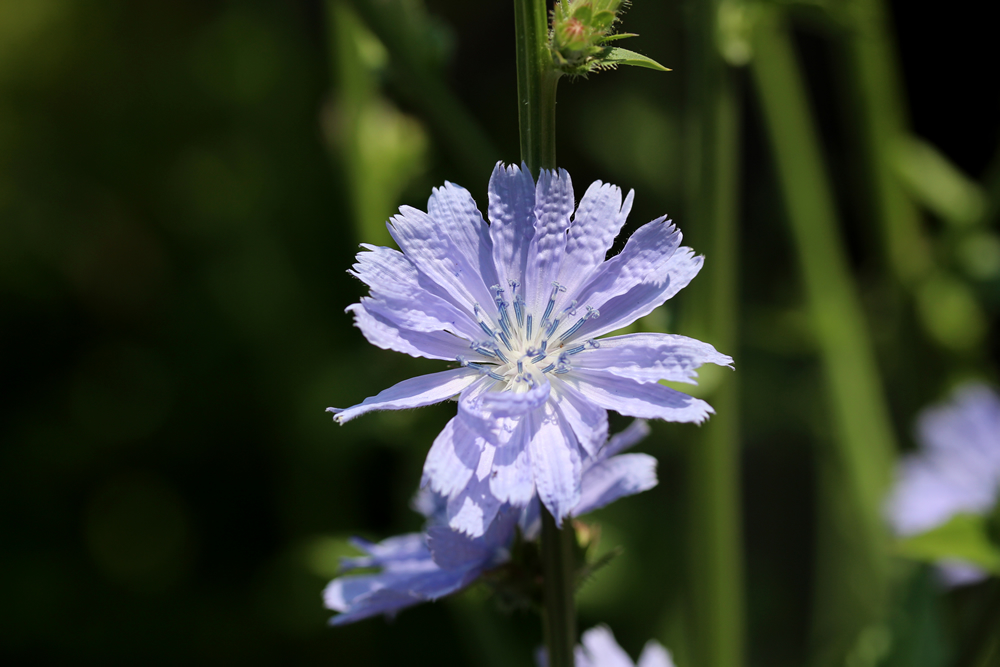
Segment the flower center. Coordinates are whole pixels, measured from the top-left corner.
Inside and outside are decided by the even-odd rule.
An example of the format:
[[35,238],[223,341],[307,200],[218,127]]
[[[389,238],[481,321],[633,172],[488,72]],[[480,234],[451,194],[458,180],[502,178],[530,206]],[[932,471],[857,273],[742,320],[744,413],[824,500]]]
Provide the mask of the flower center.
[[512,279],[510,286],[513,297],[512,304],[504,299],[505,290],[499,285],[491,286],[498,314],[494,321],[477,302],[474,308],[477,321],[487,338],[470,344],[471,350],[491,360],[484,363],[470,362],[460,356],[458,360],[462,365],[476,368],[498,381],[506,383],[505,390],[528,391],[547,373],[563,374],[571,370],[570,357],[590,347],[599,347],[598,341],[591,339],[579,342],[572,337],[589,320],[600,316],[598,310],[588,305],[583,316],[578,316],[576,299],[557,312],[558,296],[567,289],[557,282],[553,282],[549,300],[542,313],[529,312],[519,291],[520,283]]

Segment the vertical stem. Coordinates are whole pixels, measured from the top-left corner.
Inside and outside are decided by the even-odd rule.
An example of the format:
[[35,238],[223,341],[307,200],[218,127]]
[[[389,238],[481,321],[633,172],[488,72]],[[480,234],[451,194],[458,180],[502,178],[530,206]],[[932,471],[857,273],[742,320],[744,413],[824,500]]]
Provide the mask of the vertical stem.
[[542,511],[542,555],[544,578],[544,605],[543,622],[549,667],[573,667],[576,638],[574,596],[575,582],[574,543],[575,535],[569,521],[563,529],[558,528],[552,515],[543,506]]
[[548,47],[548,18],[545,0],[514,0],[515,8],[517,75],[519,128],[521,158],[536,175],[538,169],[556,169],[555,107],[556,103],[556,89],[560,73],[554,69]]
[[[720,350],[735,355],[737,346],[739,233],[737,221],[740,122],[738,96],[731,72],[716,49],[719,0],[700,0],[691,6],[691,67],[689,96],[688,151],[689,173],[687,219],[693,246],[707,252],[706,265],[687,300],[685,327],[694,337],[711,342]],[[691,624],[691,661],[705,667],[738,667],[743,664],[744,642],[743,576],[739,470],[740,444],[737,376],[725,373],[717,391],[709,398],[717,413],[700,430],[697,444],[688,451],[688,582],[686,595]]]
[[[515,8],[518,103],[521,158],[536,176],[540,169],[556,168],[555,105],[559,73],[554,69],[548,47],[548,18],[545,0],[514,0]],[[543,571],[543,622],[549,667],[573,667],[576,638],[574,594],[575,590],[574,531],[569,523],[561,530],[547,509],[543,507],[541,540]]]
[[893,51],[894,41],[890,32],[887,11],[882,0],[852,0],[846,4],[852,21],[844,32],[842,41],[845,51],[848,77],[859,113],[858,119],[873,197],[874,211],[880,225],[888,264],[898,282],[908,287],[924,277],[931,268],[932,259],[928,243],[924,236],[916,206],[906,195],[893,170],[894,153],[906,127],[901,77]]
[[830,442],[824,442],[818,454],[820,485],[820,522],[813,634],[819,646],[813,665],[841,665],[863,640],[867,630],[879,630],[885,620],[888,586],[887,550],[880,509],[895,445],[875,357],[839,230],[832,193],[824,166],[818,136],[811,117],[802,74],[798,67],[788,30],[774,10],[761,14],[754,30],[752,71],[771,144],[780,187],[803,280],[814,331],[821,354],[834,434]]

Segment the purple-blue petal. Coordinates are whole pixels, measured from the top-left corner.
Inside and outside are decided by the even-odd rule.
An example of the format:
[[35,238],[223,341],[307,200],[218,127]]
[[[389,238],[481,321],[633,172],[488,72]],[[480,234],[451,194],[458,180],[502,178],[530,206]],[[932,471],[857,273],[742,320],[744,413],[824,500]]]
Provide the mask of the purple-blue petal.
[[354,315],[355,324],[361,331],[370,344],[380,348],[397,351],[416,357],[454,361],[457,357],[470,354],[469,342],[443,331],[433,332],[420,332],[401,328],[379,312],[379,308],[370,309],[359,303],[349,306],[346,310]]
[[565,170],[541,170],[535,191],[534,222],[535,231],[528,248],[527,264],[529,271],[525,278],[525,299],[528,309],[539,314],[543,312],[559,275],[566,249],[567,235],[575,204],[571,178]]
[[328,408],[328,411],[334,413],[334,420],[342,424],[358,416],[374,410],[396,410],[426,406],[446,400],[458,394],[480,377],[478,372],[470,368],[459,368],[407,379],[381,392],[375,396],[367,398],[361,403],[346,409]]
[[641,383],[603,371],[574,369],[563,376],[563,381],[572,385],[587,398],[603,408],[616,411],[624,415],[648,419],[660,419],[676,422],[701,423],[714,412],[708,403],[657,383]]
[[579,501],[572,511],[573,516],[579,516],[603,507],[620,498],[639,493],[653,488],[657,483],[656,469],[657,463],[656,459],[646,454],[633,453],[614,456],[591,467],[583,472],[581,483],[581,493]]
[[732,358],[716,351],[712,345],[680,335],[649,333],[639,333],[600,339],[600,347],[587,349],[573,356],[573,368],[602,370],[641,382],[655,382],[663,380],[696,384],[697,368],[706,363],[731,367]]
[[534,233],[535,184],[526,166],[504,166],[498,162],[489,181],[489,202],[490,234],[493,244],[493,257],[501,287],[507,291],[512,280],[524,285],[526,277],[528,248]]

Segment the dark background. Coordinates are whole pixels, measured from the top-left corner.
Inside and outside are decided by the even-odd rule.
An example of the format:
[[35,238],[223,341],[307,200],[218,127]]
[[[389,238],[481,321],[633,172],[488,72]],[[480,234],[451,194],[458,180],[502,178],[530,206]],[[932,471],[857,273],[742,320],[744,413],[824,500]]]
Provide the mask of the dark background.
[[[322,410],[348,406],[401,379],[440,365],[370,347],[342,311],[365,291],[345,273],[360,241],[378,241],[352,211],[354,167],[335,111],[345,95],[326,4],[312,1],[37,2],[2,0],[0,4],[0,408],[0,659],[8,664],[159,664],[526,665],[541,636],[534,618],[494,611],[484,590],[405,612],[390,624],[378,619],[331,629],[319,595],[352,533],[376,539],[420,527],[419,517],[408,508],[429,442],[454,410],[447,404],[403,413],[379,413],[338,428]],[[802,297],[756,101],[745,85],[740,349],[731,350],[743,383],[744,479],[751,664],[773,667],[804,665],[813,560],[812,438],[825,424],[816,356],[798,325]],[[642,35],[633,46],[675,70],[668,75],[630,68],[560,85],[559,154],[581,191],[597,177],[638,191],[629,229],[666,211],[684,229],[682,192],[685,85],[684,5],[636,0],[624,26]],[[981,178],[996,154],[1000,105],[992,22],[968,9],[896,1],[892,8],[912,127],[971,177]],[[429,128],[423,156],[400,182],[397,202],[423,207],[431,186],[448,179],[467,186],[483,207],[491,163],[518,160],[512,8],[509,3],[433,0],[426,7],[439,37],[438,70],[497,152],[463,159]],[[627,550],[580,598],[581,628],[607,621],[633,656],[649,637],[675,634],[683,479],[680,455],[691,427],[658,425],[642,449],[660,458],[660,487],[598,514],[607,543]],[[798,44],[829,154],[853,259],[885,371],[893,415],[906,446],[915,411],[938,396],[952,364],[916,332],[904,345],[878,329],[883,314],[876,252],[868,245],[864,201],[855,191],[838,86],[838,54],[808,17],[798,22]],[[375,70],[373,96],[420,124],[423,110],[390,65]],[[996,333],[997,281],[975,285]],[[944,636],[950,601],[940,602]]]

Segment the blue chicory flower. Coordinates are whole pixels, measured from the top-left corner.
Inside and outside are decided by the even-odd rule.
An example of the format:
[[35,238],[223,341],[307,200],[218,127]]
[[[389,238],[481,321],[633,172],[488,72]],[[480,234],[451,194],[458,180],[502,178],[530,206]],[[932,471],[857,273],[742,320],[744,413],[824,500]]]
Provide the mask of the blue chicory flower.
[[[334,579],[323,592],[326,607],[339,613],[330,622],[339,625],[381,614],[390,616],[407,607],[454,593],[470,585],[484,573],[507,562],[519,522],[526,540],[537,537],[539,526],[539,506],[537,500],[522,509],[506,504],[500,509],[483,535],[473,538],[447,526],[446,499],[426,490],[416,496],[414,506],[429,520],[426,532],[401,535],[375,544],[358,538],[352,541],[366,556],[344,559],[342,566],[346,572],[362,568],[380,568],[376,574],[349,574]],[[638,419],[624,431],[611,438],[586,465],[582,475],[581,501],[571,512],[571,516],[579,516],[602,507],[620,498],[647,490],[656,485],[656,459],[646,454],[618,454],[648,434],[648,425]]]
[[[581,644],[576,647],[574,658],[576,667],[675,667],[670,654],[658,641],[652,639],[646,644],[638,662],[634,663],[628,655],[617,643],[611,630],[605,626],[597,626],[583,633]],[[535,656],[539,667],[547,667],[547,660],[544,648]]]
[[[886,503],[886,514],[896,534],[904,537],[923,533],[945,524],[958,513],[984,515],[995,506],[1000,495],[1000,397],[985,385],[971,384],[956,389],[950,402],[925,409],[918,419],[917,437],[919,450],[901,460],[897,474],[897,481]],[[979,581],[987,575],[980,570],[962,561],[947,561],[938,565],[946,584],[957,585]]]
[[496,165],[489,184],[489,225],[466,190],[449,182],[432,192],[427,213],[404,206],[388,227],[402,252],[366,244],[351,272],[370,287],[370,295],[347,309],[371,344],[416,356],[458,362],[459,368],[408,379],[348,409],[329,408],[340,424],[372,410],[416,408],[459,396],[458,413],[435,440],[425,463],[424,483],[448,498],[449,525],[475,537],[483,534],[502,504],[525,507],[536,495],[560,523],[580,501],[583,463],[597,452],[608,435],[607,409],[635,417],[700,423],[713,411],[707,403],[658,383],[659,379],[695,383],[695,369],[705,363],[731,365],[732,359],[705,343],[678,335],[646,333],[599,338],[650,313],[685,286],[699,272],[703,259],[681,245],[681,233],[663,217],[638,228],[618,255],[604,261],[632,206],[633,192],[623,199],[619,187],[595,181],[576,207],[570,176],[564,171],[542,171],[536,185],[526,167]]

